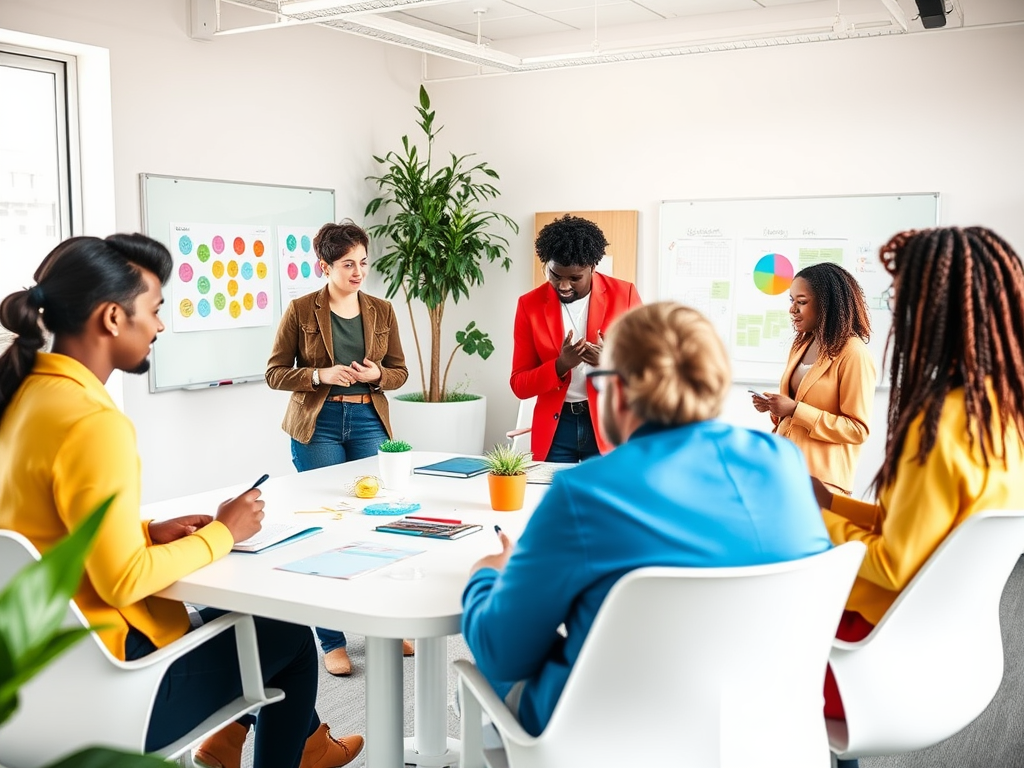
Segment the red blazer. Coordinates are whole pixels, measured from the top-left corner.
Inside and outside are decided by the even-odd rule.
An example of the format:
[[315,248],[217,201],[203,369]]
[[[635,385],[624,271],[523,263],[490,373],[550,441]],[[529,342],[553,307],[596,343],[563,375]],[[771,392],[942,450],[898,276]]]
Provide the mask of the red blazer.
[[[519,400],[537,396],[532,422],[531,445],[535,460],[545,460],[551,445],[572,373],[562,379],[558,377],[555,365],[564,337],[561,303],[554,288],[548,282],[519,297],[514,328],[514,346],[510,386]],[[593,277],[586,333],[587,340],[596,344],[598,331],[605,333],[614,319],[626,311],[642,304],[634,284],[595,272]],[[613,447],[604,441],[599,429],[596,391],[587,383],[589,410],[599,448],[603,454]]]

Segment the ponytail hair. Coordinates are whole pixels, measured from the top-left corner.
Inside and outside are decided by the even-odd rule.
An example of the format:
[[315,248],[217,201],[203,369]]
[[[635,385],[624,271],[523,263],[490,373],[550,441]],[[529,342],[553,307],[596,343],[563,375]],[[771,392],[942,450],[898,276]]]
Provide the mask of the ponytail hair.
[[0,304],[0,324],[15,334],[14,341],[0,357],[0,417],[34,365],[37,353],[47,342],[44,329],[52,334],[72,336],[81,333],[96,307],[107,302],[117,303],[129,314],[133,313],[135,298],[146,289],[141,270],[152,272],[165,285],[174,264],[164,245],[141,234],[116,234],[104,239],[93,237],[73,237],[57,245],[44,259],[34,274],[36,286],[9,294]]

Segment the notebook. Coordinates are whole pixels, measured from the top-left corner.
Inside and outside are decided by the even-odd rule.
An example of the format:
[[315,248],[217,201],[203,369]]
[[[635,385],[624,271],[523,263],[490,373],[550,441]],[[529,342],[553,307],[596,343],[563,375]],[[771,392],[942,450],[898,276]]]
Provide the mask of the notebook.
[[543,462],[535,462],[527,468],[526,472],[527,476],[527,483],[536,484],[551,484],[554,476],[558,472],[571,467],[577,466],[577,464],[571,463]]
[[378,526],[374,529],[379,532],[453,540],[464,537],[482,529],[482,525],[465,523],[447,523],[408,519],[398,519]]
[[418,474],[465,478],[476,476],[488,472],[487,462],[481,457],[457,457],[428,465],[414,468],[413,473]]
[[322,532],[322,526],[310,526],[281,523],[265,523],[259,532],[245,540],[234,544],[231,551],[247,553],[255,553],[262,552],[297,541]]

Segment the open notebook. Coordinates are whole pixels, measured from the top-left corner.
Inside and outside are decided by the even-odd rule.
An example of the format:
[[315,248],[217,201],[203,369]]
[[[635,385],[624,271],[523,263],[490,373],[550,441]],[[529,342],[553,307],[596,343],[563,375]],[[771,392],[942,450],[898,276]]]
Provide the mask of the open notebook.
[[322,532],[322,527],[279,523],[265,523],[260,531],[253,536],[234,545],[231,551],[249,553],[255,553],[262,552],[294,542]]

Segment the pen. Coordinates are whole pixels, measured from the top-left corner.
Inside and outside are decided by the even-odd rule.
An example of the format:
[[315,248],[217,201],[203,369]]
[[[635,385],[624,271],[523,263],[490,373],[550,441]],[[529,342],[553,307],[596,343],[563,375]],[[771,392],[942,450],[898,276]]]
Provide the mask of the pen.
[[252,490],[258,487],[270,477],[269,474],[264,474],[251,486],[249,490]]
[[406,516],[406,519],[427,521],[451,524],[461,524],[462,520],[447,519],[430,517],[420,516]]
[[499,537],[502,532],[502,530],[499,525],[495,524],[494,527],[495,533],[499,535]]

